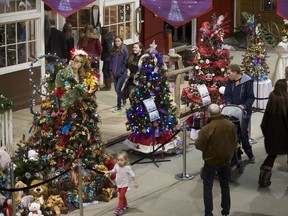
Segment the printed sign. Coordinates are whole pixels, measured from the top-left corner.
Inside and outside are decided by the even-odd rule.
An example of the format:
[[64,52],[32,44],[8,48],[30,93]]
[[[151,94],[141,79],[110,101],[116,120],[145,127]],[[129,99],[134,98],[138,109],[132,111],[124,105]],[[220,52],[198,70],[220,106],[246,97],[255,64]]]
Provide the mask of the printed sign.
[[153,99],[152,98],[148,98],[148,99],[143,100],[144,105],[149,114],[150,121],[152,122],[160,118],[159,113],[157,109],[156,105]]
[[197,88],[199,93],[201,97],[203,106],[209,105],[211,102],[211,98],[209,94],[208,90],[205,84],[201,84],[203,85],[197,85]]

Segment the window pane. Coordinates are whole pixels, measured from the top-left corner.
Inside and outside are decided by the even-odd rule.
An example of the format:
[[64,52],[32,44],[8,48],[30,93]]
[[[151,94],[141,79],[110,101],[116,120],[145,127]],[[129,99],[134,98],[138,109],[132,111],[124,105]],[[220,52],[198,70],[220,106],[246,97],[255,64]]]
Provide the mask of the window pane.
[[26,41],[26,29],[25,22],[19,22],[21,23],[17,23],[17,41],[20,42]]
[[0,13],[10,13],[19,11],[23,11],[32,10],[36,9],[36,0],[0,0],[1,4],[0,5]]
[[7,48],[3,46],[1,47],[0,48],[0,69],[2,67],[6,67],[6,59],[5,58],[6,54],[5,53],[5,48]]
[[7,46],[7,66],[15,65],[16,63],[16,45],[11,45],[13,46]]
[[0,25],[0,47],[4,45],[5,43],[5,25]]
[[126,4],[125,11],[125,21],[130,21],[131,15],[131,8],[130,4]]
[[109,11],[109,7],[105,7],[105,13],[104,11],[105,15],[104,20],[104,25],[109,25],[109,16],[110,18]]
[[29,41],[34,40],[35,40],[36,36],[35,33],[36,35],[35,28],[35,21],[33,20],[30,21],[26,23],[26,29],[27,27],[26,33],[27,33],[29,37],[28,39]]
[[18,51],[18,64],[19,64],[27,62],[26,53],[26,45],[25,43],[21,43],[17,45]]
[[125,5],[119,5],[118,8],[118,22],[124,22],[125,10]]
[[28,59],[29,57],[28,61],[31,61],[35,59],[36,57],[36,42],[34,41],[29,43],[28,44]]
[[79,13],[79,24],[80,26],[78,27],[86,27],[84,26],[90,23],[90,9],[82,9],[84,10],[80,10]]
[[113,24],[117,23],[117,6],[111,6],[110,9],[110,23],[108,24]]
[[110,26],[110,30],[113,36],[113,38],[118,35],[117,29],[117,25],[112,25],[114,26]]
[[119,34],[124,40],[125,38],[125,29],[124,24],[120,24],[122,25],[119,25]]
[[124,39],[128,39],[132,38],[131,34],[132,30],[131,23],[126,23],[126,29],[125,27],[126,32],[125,30],[125,36],[126,38]]
[[11,44],[16,43],[16,34],[15,25],[14,23],[12,24],[7,24],[6,26],[6,30],[7,44]]

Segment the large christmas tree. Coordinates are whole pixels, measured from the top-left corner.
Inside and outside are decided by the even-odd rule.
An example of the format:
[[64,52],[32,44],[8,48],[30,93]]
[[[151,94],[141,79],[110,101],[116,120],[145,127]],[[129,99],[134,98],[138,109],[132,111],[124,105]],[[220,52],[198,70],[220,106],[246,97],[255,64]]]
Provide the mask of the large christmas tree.
[[[34,116],[33,124],[31,130],[31,136],[18,145],[16,156],[19,160],[16,165],[15,175],[17,179],[29,185],[33,179],[48,179],[52,176],[58,175],[71,168],[70,172],[54,180],[54,189],[59,190],[55,185],[62,185],[61,181],[70,181],[70,187],[72,183],[72,191],[62,191],[61,196],[65,202],[71,202],[78,208],[78,194],[76,194],[78,181],[77,177],[78,173],[78,169],[73,168],[77,163],[77,159],[81,159],[84,168],[89,167],[100,170],[107,170],[106,164],[110,158],[105,153],[105,146],[102,141],[100,131],[97,125],[100,121],[98,113],[96,111],[97,106],[95,92],[99,88],[97,74],[96,72],[91,70],[88,54],[82,50],[73,50],[71,60],[68,66],[63,67],[61,63],[51,63],[47,64],[46,77],[41,86],[46,87],[46,91],[44,99],[41,104],[40,112],[34,112],[33,107],[34,104],[33,99],[31,109]],[[102,175],[96,175],[96,173],[86,169],[83,179],[84,202],[94,201],[101,192],[103,183],[107,178]],[[35,90],[33,96],[39,91],[39,87],[34,85]]]
[[219,89],[220,87],[224,87],[228,79],[225,77],[226,69],[229,64],[231,60],[229,47],[223,44],[223,37],[227,29],[227,21],[224,21],[224,16],[215,17],[217,16],[213,15],[212,17],[212,23],[207,22],[203,22],[200,29],[200,36],[199,41],[197,47],[193,47],[192,52],[196,55],[192,63],[193,68],[189,75],[189,87],[183,89],[181,98],[182,102],[190,105],[193,112],[202,112],[207,108],[203,104],[201,97],[198,90],[199,85],[206,85],[208,91],[211,98],[211,102],[219,104],[219,105],[223,103],[223,95],[220,94]]
[[[136,150],[138,150],[147,153],[151,152],[151,146],[158,144],[161,144],[169,138],[173,134],[171,134],[176,128],[179,122],[176,116],[177,107],[173,105],[173,99],[168,80],[166,75],[167,71],[167,67],[163,62],[162,55],[156,53],[155,48],[156,45],[152,44],[152,48],[149,53],[142,56],[139,63],[139,71],[135,80],[136,86],[130,96],[132,102],[131,106],[127,111],[127,130],[130,130],[134,133],[128,137],[125,143]],[[155,136],[155,142],[154,144],[151,137]],[[144,106],[147,100],[149,105]],[[167,151],[168,147],[162,149]],[[155,107],[153,108],[153,102],[155,103]]]

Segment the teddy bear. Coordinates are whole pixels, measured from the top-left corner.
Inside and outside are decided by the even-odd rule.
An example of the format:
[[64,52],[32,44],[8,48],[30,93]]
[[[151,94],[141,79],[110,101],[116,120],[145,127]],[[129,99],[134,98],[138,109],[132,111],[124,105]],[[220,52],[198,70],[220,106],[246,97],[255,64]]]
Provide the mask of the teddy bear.
[[63,200],[60,195],[50,195],[48,199],[47,200],[47,206],[51,208],[54,212],[56,216],[60,216],[62,212],[63,213],[66,214],[68,213],[68,209],[65,204]]
[[9,169],[9,165],[11,161],[11,157],[8,152],[7,152],[5,147],[1,147],[0,150],[0,170],[3,171],[7,169],[8,167]]
[[32,149],[28,151],[28,159],[32,161],[38,161],[39,159],[39,155],[37,151],[36,153],[36,151]]
[[[19,205],[21,202],[22,197],[24,196],[24,192],[22,191],[16,191],[15,194],[15,201],[16,205]],[[26,188],[27,186],[26,184],[21,181],[17,181],[19,182],[16,182],[15,187],[15,189],[22,188]]]
[[43,216],[42,211],[40,209],[41,207],[39,203],[34,202],[30,204],[29,207],[28,206],[30,212],[29,212],[28,216]]
[[[48,196],[48,184],[46,183],[44,184],[39,185],[41,186],[34,187],[29,189],[29,193],[34,197],[36,203],[38,203],[42,206],[44,205],[44,201]],[[44,180],[40,180],[36,179],[31,182],[31,185],[35,185],[36,184],[44,182],[42,181]]]

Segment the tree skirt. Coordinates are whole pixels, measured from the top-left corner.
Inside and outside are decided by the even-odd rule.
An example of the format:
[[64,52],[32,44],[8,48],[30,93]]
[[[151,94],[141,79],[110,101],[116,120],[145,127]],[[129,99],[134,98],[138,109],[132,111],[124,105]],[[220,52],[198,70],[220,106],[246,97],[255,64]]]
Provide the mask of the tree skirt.
[[[144,153],[151,153],[153,150],[153,143],[152,136],[148,134],[144,134],[140,133],[136,134],[132,133],[134,134],[130,134],[124,142],[124,144],[125,144],[134,150]],[[172,152],[176,149],[177,143],[180,139],[180,137],[179,136],[175,136],[169,143],[167,143],[162,147],[158,149],[156,153],[165,152],[171,153]],[[164,134],[159,137],[155,137],[155,143],[156,141],[154,148],[155,150],[173,135],[172,133],[166,133],[168,134]]]

